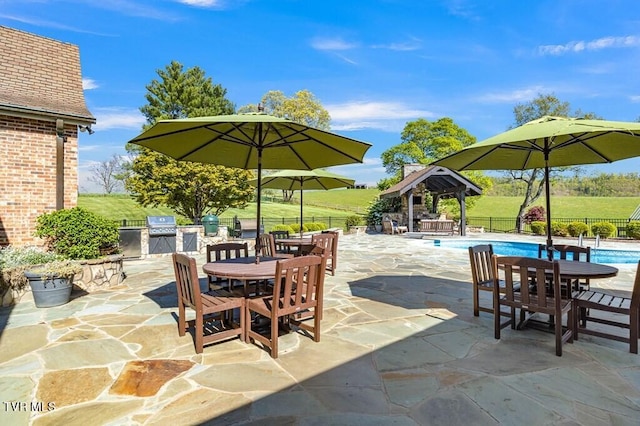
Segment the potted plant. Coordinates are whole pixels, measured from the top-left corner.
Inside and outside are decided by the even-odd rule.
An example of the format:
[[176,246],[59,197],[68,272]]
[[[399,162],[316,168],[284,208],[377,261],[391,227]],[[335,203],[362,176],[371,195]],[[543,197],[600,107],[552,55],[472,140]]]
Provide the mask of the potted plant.
[[82,267],[79,262],[69,260],[55,253],[47,252],[35,247],[26,247],[18,248],[9,246],[0,250],[0,282],[3,292],[10,291],[21,292],[28,283],[31,287],[36,307],[49,307],[64,304],[69,301],[73,284],[73,279],[76,274],[82,271]]
[[82,271],[82,266],[77,262],[69,260],[57,260],[43,264],[30,266],[24,273],[30,285],[36,307],[49,307],[61,305],[69,302],[73,285],[73,277]]

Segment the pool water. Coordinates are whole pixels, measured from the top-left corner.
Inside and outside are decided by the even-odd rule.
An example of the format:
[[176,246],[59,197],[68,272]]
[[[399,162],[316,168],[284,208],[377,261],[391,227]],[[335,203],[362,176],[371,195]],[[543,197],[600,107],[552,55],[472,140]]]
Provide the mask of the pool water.
[[[441,240],[435,239],[433,245],[442,247],[467,250],[471,246],[483,244],[491,244],[495,254],[505,256],[515,256],[538,257],[538,243],[526,242],[520,242],[489,240],[460,240],[454,239],[448,240]],[[613,264],[628,264],[637,263],[640,259],[640,250],[621,250],[605,248],[595,248],[591,247],[591,261],[596,263]]]

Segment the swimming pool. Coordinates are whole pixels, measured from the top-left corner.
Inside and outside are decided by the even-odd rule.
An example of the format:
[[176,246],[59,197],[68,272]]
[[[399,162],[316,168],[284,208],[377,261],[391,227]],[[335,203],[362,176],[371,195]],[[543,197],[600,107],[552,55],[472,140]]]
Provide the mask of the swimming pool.
[[[538,243],[491,240],[472,240],[442,239],[444,240],[434,239],[434,245],[442,247],[467,250],[469,246],[484,244],[492,244],[494,253],[499,255],[538,257]],[[621,250],[605,248],[591,248],[591,262],[610,264],[628,264],[637,263],[640,259],[640,250]]]

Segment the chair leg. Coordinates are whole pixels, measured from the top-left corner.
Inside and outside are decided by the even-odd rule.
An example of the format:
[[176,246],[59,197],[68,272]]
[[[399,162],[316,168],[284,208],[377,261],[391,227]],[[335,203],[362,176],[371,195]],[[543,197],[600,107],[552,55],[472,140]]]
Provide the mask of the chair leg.
[[630,313],[630,352],[638,355],[638,341],[639,337],[640,317],[640,309],[636,308],[637,309],[633,309]]
[[[473,284],[473,306],[474,316],[478,317],[479,315],[479,290],[477,286]],[[494,304],[494,314],[496,307],[494,302]]]
[[556,354],[558,356],[562,356],[562,322],[558,321],[554,324],[555,328],[555,334]]
[[184,304],[180,301],[178,303],[179,307],[178,322],[179,336],[184,336],[186,332],[186,318],[185,308]]
[[271,357],[275,359],[278,357],[278,340],[279,320],[276,318],[272,318],[271,323],[271,333],[270,337],[271,349]]
[[204,326],[204,322],[202,314],[197,314],[196,317],[194,327],[195,335],[195,339],[196,353],[202,353],[203,351]]

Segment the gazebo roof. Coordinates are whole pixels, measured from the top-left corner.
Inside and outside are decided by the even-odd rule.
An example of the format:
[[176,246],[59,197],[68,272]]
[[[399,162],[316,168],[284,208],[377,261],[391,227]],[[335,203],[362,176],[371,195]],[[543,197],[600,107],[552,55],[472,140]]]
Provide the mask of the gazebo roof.
[[440,195],[440,198],[451,198],[463,188],[465,189],[465,196],[475,196],[483,194],[481,188],[457,172],[440,166],[428,166],[423,169],[411,173],[398,183],[379,194],[381,198],[397,198],[417,187],[420,183],[424,183],[427,190],[434,194]]

